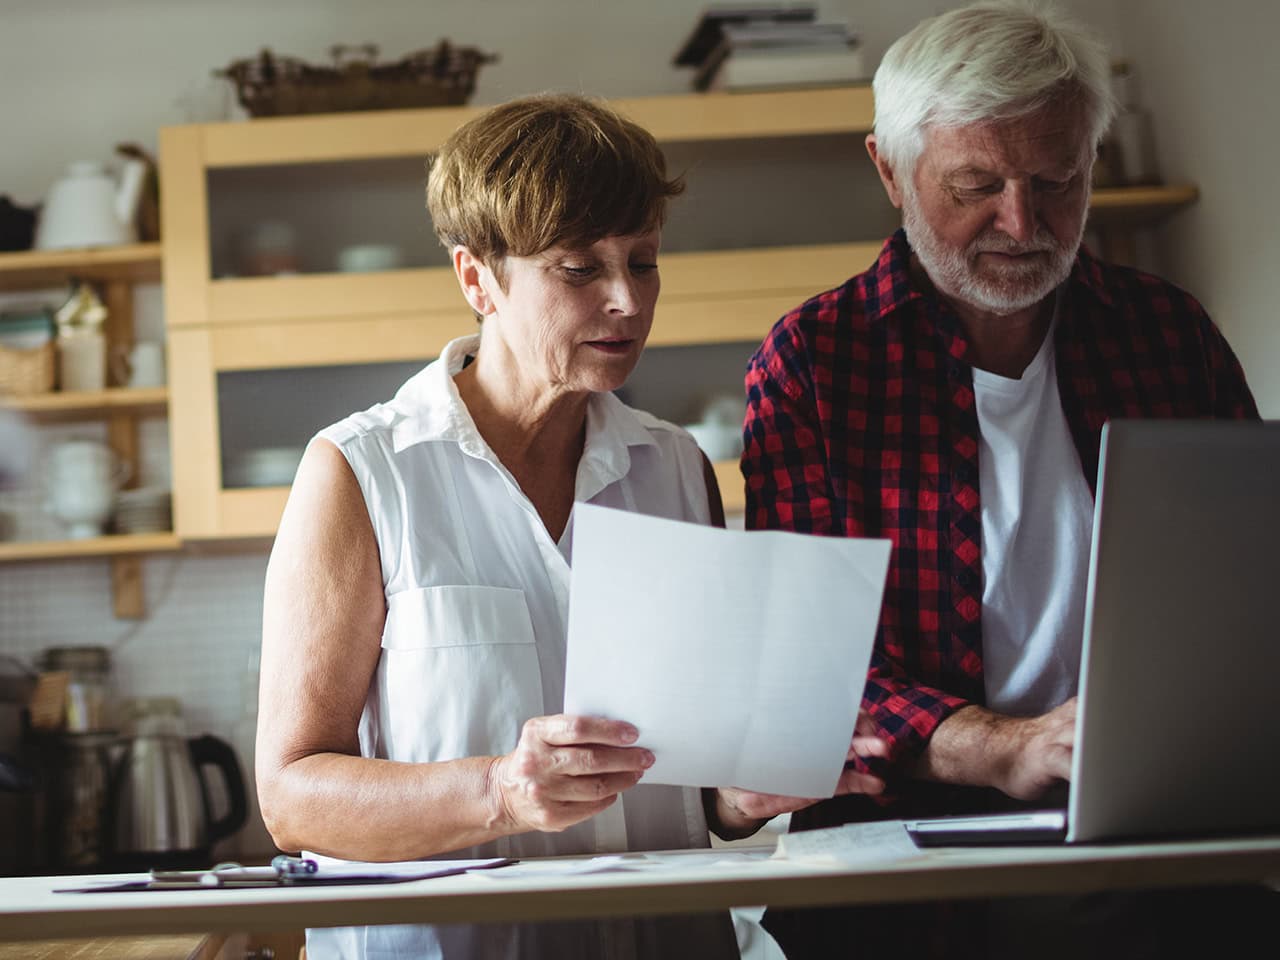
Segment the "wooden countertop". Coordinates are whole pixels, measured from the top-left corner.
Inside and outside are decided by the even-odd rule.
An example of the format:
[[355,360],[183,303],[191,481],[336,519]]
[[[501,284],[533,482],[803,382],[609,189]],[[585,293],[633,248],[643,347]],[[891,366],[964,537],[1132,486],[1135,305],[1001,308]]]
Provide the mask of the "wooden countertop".
[[[510,921],[683,913],[750,905],[809,906],[992,896],[1049,894],[1165,886],[1280,882],[1280,835],[1256,838],[1151,844],[934,850],[896,859],[859,864],[794,861],[759,857],[725,860],[726,850],[682,851],[673,859],[632,863],[632,869],[547,876],[545,862],[533,860],[490,871],[391,884],[71,894],[53,891],[101,878],[38,877],[0,878],[0,940],[41,939],[71,931],[90,936],[293,930],[325,925]],[[559,858],[560,865],[589,861],[590,857]]]
[[301,956],[306,933],[302,930],[250,935],[242,934],[179,934],[44,940],[0,944],[0,960],[224,960],[231,957],[243,957],[250,948],[258,950],[268,946],[277,960],[292,960]]
[[198,934],[162,935],[45,940],[0,944],[0,960],[203,960],[214,957],[224,939],[221,935],[214,938]]

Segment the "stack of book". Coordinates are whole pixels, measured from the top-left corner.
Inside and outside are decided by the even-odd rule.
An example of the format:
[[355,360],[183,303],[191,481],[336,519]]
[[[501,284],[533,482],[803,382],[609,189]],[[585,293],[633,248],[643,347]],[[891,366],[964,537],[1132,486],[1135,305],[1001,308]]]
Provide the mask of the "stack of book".
[[788,5],[784,6],[713,6],[705,9],[693,31],[673,60],[676,65],[694,67],[693,86],[695,90],[737,90],[804,85],[830,85],[866,81],[866,73],[858,38],[845,23],[817,21],[814,5]]

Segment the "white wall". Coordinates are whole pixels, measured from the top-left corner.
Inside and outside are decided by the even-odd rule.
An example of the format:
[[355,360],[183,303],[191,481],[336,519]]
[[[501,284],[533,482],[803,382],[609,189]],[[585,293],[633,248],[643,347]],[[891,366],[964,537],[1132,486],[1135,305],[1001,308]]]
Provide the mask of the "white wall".
[[1159,156],[1165,179],[1198,183],[1201,200],[1153,233],[1155,255],[1165,274],[1187,288],[1203,302],[1238,354],[1264,417],[1280,418],[1280,193],[1274,164],[1280,151],[1280,68],[1273,43],[1280,30],[1280,5],[1249,0],[1220,0],[1210,6],[1196,0],[1130,0],[1116,6],[1127,46],[1139,72],[1144,99],[1153,112]]
[[[131,139],[153,149],[159,126],[209,117],[209,72],[268,44],[278,53],[320,60],[333,42],[376,42],[386,58],[431,45],[441,37],[501,54],[501,62],[482,70],[475,102],[486,103],[538,89],[576,89],[614,97],[684,91],[690,76],[669,63],[703,7],[701,0],[371,0],[359,3],[334,0],[114,0],[3,0],[0,15],[0,191],[23,203],[36,203],[66,161],[109,158],[114,144]],[[1071,4],[1134,60],[1155,113],[1161,156],[1168,177],[1198,182],[1204,198],[1158,231],[1153,265],[1203,299],[1240,352],[1265,413],[1280,417],[1280,336],[1271,318],[1280,297],[1276,278],[1278,202],[1269,166],[1278,150],[1274,98],[1280,90],[1268,41],[1280,24],[1274,5],[1222,0],[1208,10],[1192,0],[1076,0]],[[191,727],[232,737],[246,708],[243,676],[256,651],[264,560],[189,556],[148,560],[146,571],[150,619],[138,626],[111,620],[105,561],[0,566],[0,651],[27,656],[51,645],[101,643],[118,648],[118,680],[123,694],[176,694],[186,703]],[[930,0],[826,0],[818,5],[826,17],[847,19],[862,35],[869,65],[874,65],[890,42],[919,18],[957,4]],[[163,431],[148,431],[150,463],[165,460]],[[159,299],[146,297],[144,325],[157,329]]]

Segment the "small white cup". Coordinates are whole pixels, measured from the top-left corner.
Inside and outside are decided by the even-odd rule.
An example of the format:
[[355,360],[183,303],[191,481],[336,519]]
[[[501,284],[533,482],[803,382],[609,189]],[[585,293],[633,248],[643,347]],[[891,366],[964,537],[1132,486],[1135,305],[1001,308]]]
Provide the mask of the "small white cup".
[[159,341],[138,341],[129,353],[128,362],[129,376],[127,385],[134,388],[157,387],[164,385],[166,376],[164,344]]

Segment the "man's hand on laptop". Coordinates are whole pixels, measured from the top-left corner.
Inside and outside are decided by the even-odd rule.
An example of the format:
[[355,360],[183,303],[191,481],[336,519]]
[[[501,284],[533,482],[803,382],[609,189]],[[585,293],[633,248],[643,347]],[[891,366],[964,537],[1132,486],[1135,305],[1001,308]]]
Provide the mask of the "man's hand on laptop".
[[1014,717],[998,714],[977,705],[964,706],[947,718],[935,731],[915,770],[917,777],[940,782],[979,786],[992,786],[1017,799],[1031,801],[1041,798],[1048,789],[1070,778],[1077,700],[1073,697],[1048,713],[1037,717]]

